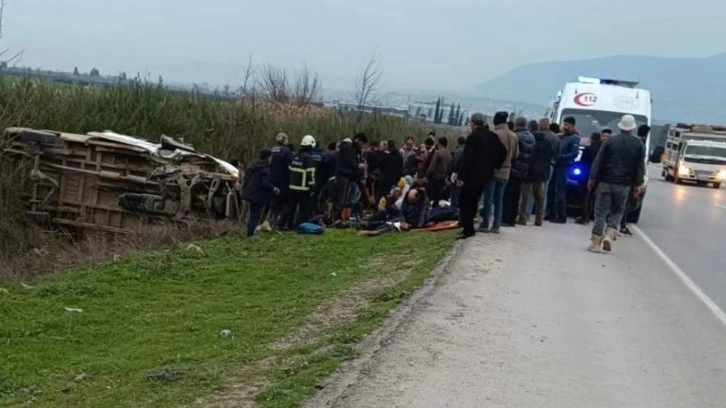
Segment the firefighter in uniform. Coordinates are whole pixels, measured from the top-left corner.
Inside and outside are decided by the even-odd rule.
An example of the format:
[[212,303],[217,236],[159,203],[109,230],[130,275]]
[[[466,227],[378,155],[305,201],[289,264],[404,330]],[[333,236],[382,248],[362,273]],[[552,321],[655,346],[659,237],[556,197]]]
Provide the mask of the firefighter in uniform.
[[300,149],[295,155],[290,166],[290,182],[289,186],[290,194],[290,211],[289,226],[293,228],[310,221],[315,205],[316,171],[316,164],[311,153],[316,141],[312,136],[308,135],[303,138]]

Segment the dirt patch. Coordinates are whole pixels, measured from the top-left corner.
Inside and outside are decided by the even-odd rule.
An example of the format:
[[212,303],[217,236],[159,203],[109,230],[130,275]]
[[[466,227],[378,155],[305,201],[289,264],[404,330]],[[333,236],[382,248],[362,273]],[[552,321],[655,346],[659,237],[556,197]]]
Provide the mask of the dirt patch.
[[275,358],[269,358],[257,362],[245,367],[239,372],[237,380],[231,385],[223,390],[217,391],[211,396],[200,399],[196,402],[198,406],[213,408],[252,408],[256,406],[256,400],[257,396],[267,389],[270,384],[267,378],[269,373],[281,363]]
[[342,292],[334,298],[319,306],[317,310],[311,314],[304,325],[294,333],[274,343],[272,347],[279,350],[283,350],[301,346],[309,345],[335,328],[355,321],[362,312],[371,306],[371,302],[387,290],[400,284],[410,277],[413,269],[421,263],[404,256],[375,257],[369,263],[369,267],[382,271],[375,278],[364,281]]

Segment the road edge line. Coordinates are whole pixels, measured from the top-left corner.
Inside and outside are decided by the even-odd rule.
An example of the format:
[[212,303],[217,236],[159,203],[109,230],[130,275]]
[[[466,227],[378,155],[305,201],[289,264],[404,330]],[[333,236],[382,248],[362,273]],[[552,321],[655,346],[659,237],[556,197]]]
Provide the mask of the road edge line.
[[629,225],[645,242],[670,268],[681,280],[685,285],[702,303],[706,305],[718,320],[726,327],[726,313],[707,295],[698,287],[694,281],[690,279],[684,271],[672,260],[638,227],[634,225]]

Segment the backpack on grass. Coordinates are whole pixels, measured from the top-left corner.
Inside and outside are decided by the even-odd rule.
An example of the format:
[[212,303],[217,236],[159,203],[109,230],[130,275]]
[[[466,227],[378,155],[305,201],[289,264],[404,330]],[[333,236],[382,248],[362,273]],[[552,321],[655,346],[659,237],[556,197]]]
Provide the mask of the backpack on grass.
[[310,235],[320,235],[324,233],[325,229],[321,226],[317,224],[311,223],[304,223],[299,225],[297,231],[299,234]]

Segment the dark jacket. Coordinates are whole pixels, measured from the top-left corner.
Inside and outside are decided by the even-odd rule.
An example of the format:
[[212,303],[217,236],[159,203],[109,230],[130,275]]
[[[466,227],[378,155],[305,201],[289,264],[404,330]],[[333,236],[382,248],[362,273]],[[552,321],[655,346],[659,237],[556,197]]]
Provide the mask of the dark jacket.
[[527,129],[520,129],[515,132],[518,141],[519,155],[512,162],[512,168],[510,176],[511,177],[524,180],[528,178],[529,174],[529,164],[534,150],[535,142],[535,138]]
[[242,195],[243,199],[254,203],[261,204],[269,203],[273,196],[275,187],[271,182],[271,166],[265,161],[261,160],[257,160],[250,165],[245,174]]
[[464,146],[466,145],[457,145],[457,146],[453,154],[453,159],[452,168],[454,172],[455,170],[459,168],[459,164],[463,156]]
[[427,173],[429,167],[433,159],[433,156],[435,152],[435,148],[430,151],[424,152],[423,157],[418,166],[417,171],[419,178],[424,178]]
[[637,137],[628,133],[621,133],[612,137],[602,145],[591,169],[590,179],[594,180],[598,182],[620,185],[639,186],[643,185],[645,172],[645,149],[641,140]]
[[366,162],[368,166],[368,173],[373,174],[379,175],[381,173],[383,157],[385,153],[377,150],[375,151],[370,151],[365,153]]
[[327,156],[325,152],[318,148],[313,148],[311,152],[312,159],[315,165],[316,173],[316,188],[319,189],[325,184],[329,177],[330,170],[329,169],[329,165],[327,161]]
[[423,228],[425,227],[428,221],[428,217],[430,208],[430,202],[423,189],[419,189],[417,202],[412,204],[408,202],[407,197],[404,197],[401,212],[401,220],[410,225],[412,229]]
[[465,145],[462,159],[457,170],[457,179],[467,184],[477,185],[485,183],[493,179],[495,171],[502,167],[507,155],[507,150],[497,134],[489,130],[482,128],[476,128],[468,137]]
[[453,159],[451,153],[445,148],[439,148],[432,153],[432,159],[426,172],[425,177],[430,180],[445,180],[452,171]]
[[556,162],[559,154],[561,141],[559,136],[549,130],[543,132],[545,139],[549,142],[551,146],[553,151],[555,152],[555,156],[553,158],[553,162]]
[[337,155],[336,166],[336,176],[341,177],[345,177],[353,180],[357,179],[359,170],[358,166],[359,164],[357,153],[352,143],[350,142],[342,142]]
[[560,150],[558,155],[557,164],[558,167],[567,167],[574,163],[579,153],[580,139],[579,134],[575,133],[571,133],[573,134],[563,136],[560,143]]
[[272,161],[270,169],[271,175],[271,183],[282,190],[286,190],[289,184],[289,167],[292,161],[293,154],[289,147],[281,143],[279,143],[271,149],[272,153]]
[[383,189],[382,193],[387,194],[390,188],[394,187],[399,181],[403,175],[403,160],[398,149],[390,149],[389,152],[382,155],[381,168],[381,176],[379,180],[379,185],[381,189]]
[[529,172],[528,181],[537,183],[546,182],[548,181],[550,174],[550,168],[552,161],[555,156],[555,151],[551,142],[543,132],[538,132],[534,134],[535,143],[529,166]]
[[334,177],[336,173],[338,150],[334,151],[329,151],[325,153],[325,160],[326,166],[328,170],[328,179]]
[[596,141],[598,142],[593,142],[583,150],[580,160],[582,167],[582,171],[585,172],[584,176],[588,179],[593,164],[602,145],[602,141]]
[[294,156],[290,166],[290,182],[289,187],[291,191],[305,192],[314,191],[316,184],[316,164],[309,149],[301,150]]

